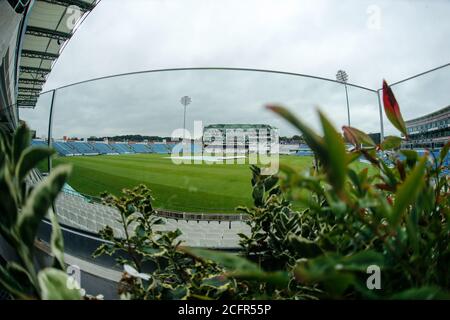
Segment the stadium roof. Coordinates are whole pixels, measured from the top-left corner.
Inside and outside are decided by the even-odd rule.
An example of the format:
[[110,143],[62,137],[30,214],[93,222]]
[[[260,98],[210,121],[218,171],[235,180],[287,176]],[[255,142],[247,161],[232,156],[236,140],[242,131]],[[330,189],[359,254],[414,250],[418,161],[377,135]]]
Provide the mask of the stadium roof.
[[265,124],[213,124],[205,126],[205,129],[276,129],[275,127]]
[[431,122],[435,120],[442,115],[444,115],[448,117],[450,113],[450,105],[443,108],[428,114],[406,121],[405,122],[406,125],[409,126],[415,125],[417,122],[421,122],[425,120]]
[[17,103],[19,107],[34,108],[37,102],[38,96],[51,70],[62,51],[78,27],[100,0],[37,0],[33,2],[29,15],[27,16],[26,27],[23,36],[19,69]]

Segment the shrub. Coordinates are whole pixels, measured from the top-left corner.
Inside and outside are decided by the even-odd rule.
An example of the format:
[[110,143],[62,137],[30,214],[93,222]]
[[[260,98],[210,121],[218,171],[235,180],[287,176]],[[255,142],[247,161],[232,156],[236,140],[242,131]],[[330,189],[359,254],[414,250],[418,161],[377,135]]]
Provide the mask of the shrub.
[[[106,193],[102,195],[105,204],[114,207],[118,210],[122,227],[122,235],[115,234],[108,225],[99,233],[106,242],[95,251],[94,256],[98,256],[102,254],[117,255],[117,263],[125,267],[122,279],[119,285],[119,293],[123,299],[216,299],[245,298],[250,293],[255,294],[252,288],[255,284],[254,278],[267,279],[274,282],[283,281],[283,273],[267,274],[263,272],[254,264],[236,255],[228,255],[224,253],[182,247],[182,242],[178,239],[181,234],[181,230],[169,231],[155,231],[153,227],[163,223],[163,219],[159,218],[153,210],[151,192],[145,185],[139,185],[132,190],[124,189],[122,196],[116,197]],[[211,255],[215,258],[216,262],[210,260]],[[237,281],[241,279],[250,281]]]
[[[34,186],[28,181],[30,172],[36,167],[38,163],[53,154],[53,150],[45,147],[34,148],[30,146],[31,138],[30,131],[25,125],[21,125],[12,136],[0,129],[0,236],[7,242],[18,259],[7,261],[6,266],[0,266],[0,286],[8,292],[13,298],[26,299],[81,299],[81,291],[67,285],[69,278],[65,272],[62,235],[55,214],[52,209],[53,203],[68,177],[70,173],[70,167],[62,166],[56,169],[45,179]],[[34,245],[39,224],[47,214],[52,223],[51,252],[54,257],[52,267],[45,267],[41,269],[35,264],[36,259]]]
[[[287,166],[282,167],[278,177],[261,177],[258,170],[254,167],[253,190],[255,208],[245,209],[252,217],[250,223],[252,233],[250,237],[242,236],[241,244],[251,259],[257,259],[264,268],[287,268],[292,271],[297,282],[303,286],[321,290],[317,297],[384,298],[449,298],[450,280],[448,269],[450,263],[449,190],[448,177],[443,171],[450,144],[446,144],[436,159],[427,155],[420,157],[416,151],[401,149],[402,138],[390,136],[377,146],[368,135],[358,129],[344,126],[343,136],[336,131],[323,113],[319,113],[324,136],[320,136],[280,105],[267,107],[298,128],[318,159],[319,167],[315,174],[301,173]],[[406,138],[407,134],[398,104],[390,87],[384,81],[383,98],[386,115]],[[368,266],[381,267],[383,280],[381,290],[369,290],[366,284]],[[373,169],[365,168],[358,171],[351,164],[361,158],[367,159]],[[288,200],[301,201],[309,208],[301,212],[293,211]],[[354,148],[346,152],[344,137]]]

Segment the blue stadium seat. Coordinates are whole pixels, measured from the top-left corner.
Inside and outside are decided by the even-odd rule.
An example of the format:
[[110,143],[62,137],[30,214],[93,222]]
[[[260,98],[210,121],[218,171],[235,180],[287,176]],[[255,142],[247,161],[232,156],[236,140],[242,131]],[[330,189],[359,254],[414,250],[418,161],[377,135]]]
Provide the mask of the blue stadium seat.
[[85,142],[71,141],[69,142],[67,142],[67,144],[77,150],[79,154],[88,155],[96,155],[100,153],[90,144]]
[[295,154],[295,155],[300,156],[313,156],[313,152],[312,151],[309,147],[308,145],[304,144],[300,144],[299,149]]
[[[53,142],[52,146],[58,153],[58,154],[62,156],[73,155],[73,153],[71,149],[67,146],[66,146],[64,142],[60,142],[56,141],[58,142]],[[44,147],[48,146],[48,143],[46,141],[42,140],[32,140],[32,146],[39,146]]]
[[150,153],[153,151],[147,145],[143,144],[131,144],[130,147],[137,153]]
[[48,145],[46,141],[42,140],[32,140],[32,146],[46,146]]
[[168,148],[169,152],[170,154],[175,146],[175,144],[166,144],[167,149]]
[[135,153],[135,152],[128,144],[124,143],[116,143],[111,145],[118,153],[123,154],[131,153]]
[[56,141],[55,143],[54,141],[52,145],[58,153],[63,156],[73,155],[78,152],[71,147],[65,142]]
[[154,153],[161,154],[168,154],[170,152],[169,149],[166,144],[152,144],[151,147]]
[[93,145],[96,150],[101,154],[116,154],[118,153],[112,146],[107,143],[101,142],[95,142]]

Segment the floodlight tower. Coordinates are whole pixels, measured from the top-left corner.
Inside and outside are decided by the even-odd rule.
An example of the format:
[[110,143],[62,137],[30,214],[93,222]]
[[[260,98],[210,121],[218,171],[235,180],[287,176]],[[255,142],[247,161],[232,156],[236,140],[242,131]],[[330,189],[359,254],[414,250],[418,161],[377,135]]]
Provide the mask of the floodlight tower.
[[186,123],[186,107],[191,103],[192,99],[188,96],[183,96],[180,100],[181,103],[184,107],[184,113],[183,130],[183,143],[185,139]]
[[336,80],[344,84],[346,96],[347,109],[348,119],[348,126],[350,126],[350,114],[349,103],[348,92],[347,88],[348,74],[343,70],[338,70],[337,74],[336,75]]

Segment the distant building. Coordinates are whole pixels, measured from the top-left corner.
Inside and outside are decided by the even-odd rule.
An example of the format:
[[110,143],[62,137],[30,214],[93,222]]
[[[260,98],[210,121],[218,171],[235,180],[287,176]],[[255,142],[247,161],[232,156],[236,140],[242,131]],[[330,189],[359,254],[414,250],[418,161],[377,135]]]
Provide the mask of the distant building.
[[222,153],[222,152],[243,154],[252,152],[267,153],[272,152],[273,143],[278,145],[278,129],[272,126],[265,124],[214,124],[204,127],[203,134],[203,145],[206,152],[215,153]]
[[447,107],[412,120],[406,121],[406,125],[409,139],[404,145],[405,147],[416,148],[429,148],[442,147],[446,142],[450,140],[450,106]]

